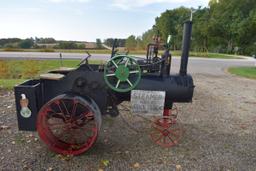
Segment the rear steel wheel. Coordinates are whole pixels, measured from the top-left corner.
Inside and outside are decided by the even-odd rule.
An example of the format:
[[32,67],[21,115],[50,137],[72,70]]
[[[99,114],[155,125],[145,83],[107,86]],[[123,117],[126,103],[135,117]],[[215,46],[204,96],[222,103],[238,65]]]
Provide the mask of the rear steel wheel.
[[60,95],[53,99],[43,106],[39,112],[37,122],[37,129],[39,136],[44,143],[54,152],[66,155],[78,155],[90,149],[95,142],[97,138],[101,123],[101,114],[95,102],[90,99],[85,100],[85,99],[78,96]]

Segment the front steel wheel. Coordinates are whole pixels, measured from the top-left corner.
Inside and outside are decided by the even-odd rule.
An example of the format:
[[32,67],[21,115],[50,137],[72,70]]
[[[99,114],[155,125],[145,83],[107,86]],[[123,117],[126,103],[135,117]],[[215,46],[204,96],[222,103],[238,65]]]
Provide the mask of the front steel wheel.
[[54,152],[66,155],[78,155],[83,153],[90,149],[96,141],[100,129],[101,121],[101,114],[99,109],[95,102],[89,98],[87,99],[76,96],[68,95],[64,94],[57,97],[51,100],[46,104],[42,107],[38,114],[37,123],[37,129],[39,136],[44,143]]

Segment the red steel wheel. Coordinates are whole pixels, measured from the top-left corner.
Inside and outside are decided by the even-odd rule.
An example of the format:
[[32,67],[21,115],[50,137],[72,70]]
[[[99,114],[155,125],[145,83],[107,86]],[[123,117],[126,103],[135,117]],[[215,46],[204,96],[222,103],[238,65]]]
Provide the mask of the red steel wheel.
[[78,155],[83,153],[92,147],[96,140],[100,129],[101,121],[101,114],[99,109],[96,104],[92,99],[86,98],[82,98],[78,96],[67,95],[63,94],[51,100],[46,104],[42,107],[38,114],[37,123],[37,129],[39,136],[44,143],[54,152],[66,155]]
[[174,120],[169,117],[162,117],[164,118],[156,119],[152,124],[150,135],[150,139],[151,137],[152,141],[161,146],[166,148],[171,147],[178,144],[182,134],[182,129],[173,121]]

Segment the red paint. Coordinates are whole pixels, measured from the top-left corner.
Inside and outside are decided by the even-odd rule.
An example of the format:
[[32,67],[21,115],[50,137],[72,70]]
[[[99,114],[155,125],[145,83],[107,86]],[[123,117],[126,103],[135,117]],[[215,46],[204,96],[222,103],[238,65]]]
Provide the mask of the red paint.
[[42,107],[43,108],[39,111],[37,123],[37,129],[39,136],[44,143],[48,146],[50,150],[54,151],[54,152],[66,155],[77,155],[81,154],[90,149],[95,142],[97,138],[98,134],[97,122],[94,118],[94,114],[90,108],[82,103],[82,101],[75,100],[69,99],[56,99],[51,101]]
[[182,131],[182,129],[178,127],[176,123],[177,111],[177,107],[175,106],[176,107],[172,110],[173,109],[164,109],[163,114],[163,118],[157,119],[154,121],[153,121],[150,134],[150,138],[151,138],[153,142],[163,147],[168,148],[177,145],[181,137]]

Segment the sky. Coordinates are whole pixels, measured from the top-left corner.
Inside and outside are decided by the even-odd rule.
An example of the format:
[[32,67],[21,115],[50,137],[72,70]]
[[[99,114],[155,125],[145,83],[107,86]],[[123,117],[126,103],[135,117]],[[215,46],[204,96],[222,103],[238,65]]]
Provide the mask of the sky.
[[207,6],[209,0],[0,0],[0,38],[11,38],[16,37],[20,38],[37,37],[52,37],[58,40],[95,41],[96,37],[103,40],[107,38],[126,38],[130,35],[138,36],[149,29],[154,25],[155,18],[168,9],[176,8],[181,6],[197,8],[199,6]]

